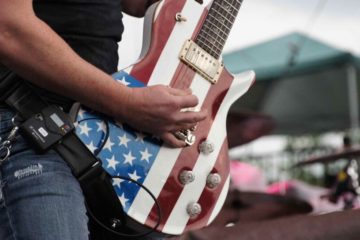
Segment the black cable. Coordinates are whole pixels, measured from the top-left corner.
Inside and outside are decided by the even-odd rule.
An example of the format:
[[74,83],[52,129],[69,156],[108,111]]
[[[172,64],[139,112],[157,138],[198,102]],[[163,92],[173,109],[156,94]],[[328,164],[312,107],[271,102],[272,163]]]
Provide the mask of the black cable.
[[162,216],[160,205],[156,198],[147,187],[146,187],[142,184],[130,178],[121,176],[111,176],[111,178],[118,178],[129,181],[136,184],[145,190],[150,196],[154,201],[158,212],[158,219],[156,225],[148,231],[143,233],[137,234],[127,234],[116,231],[108,227],[99,220],[93,213],[88,206],[86,202],[85,203],[88,210],[88,212],[90,216],[100,227],[113,234],[121,237],[132,238],[139,238],[147,236],[156,231],[161,222]]

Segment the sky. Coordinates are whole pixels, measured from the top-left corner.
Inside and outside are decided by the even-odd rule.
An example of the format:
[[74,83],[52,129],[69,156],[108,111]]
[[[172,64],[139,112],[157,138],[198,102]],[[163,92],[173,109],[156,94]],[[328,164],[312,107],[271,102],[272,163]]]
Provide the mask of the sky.
[[[274,38],[294,31],[306,33],[312,37],[338,48],[360,55],[360,0],[244,0],[244,1],[224,49],[224,52],[228,52]],[[141,50],[142,42],[142,29],[143,19],[139,19],[126,16],[124,18],[125,30],[123,40],[120,44],[120,56],[119,69],[123,68],[135,62],[138,57]],[[205,0],[204,5],[210,2]]]
[[306,33],[313,37],[337,47],[356,53],[360,53],[360,30],[359,26],[360,20],[360,0],[300,0],[245,0],[233,29],[232,36],[230,36],[226,50],[236,49],[240,47],[253,44],[268,39],[294,31],[298,31]]

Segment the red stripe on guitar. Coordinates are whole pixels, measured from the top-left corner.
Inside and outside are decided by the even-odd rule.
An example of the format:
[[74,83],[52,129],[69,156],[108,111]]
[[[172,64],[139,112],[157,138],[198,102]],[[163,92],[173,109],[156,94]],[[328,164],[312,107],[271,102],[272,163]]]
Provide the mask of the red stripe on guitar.
[[162,52],[165,47],[172,32],[175,26],[176,22],[175,17],[176,13],[181,12],[186,2],[185,0],[180,0],[176,1],[165,1],[162,7],[161,12],[166,12],[166,14],[159,14],[156,20],[153,25],[151,36],[151,40],[149,50],[143,58],[136,64],[134,66],[130,73],[133,77],[147,85],[148,82],[155,67]]
[[[200,123],[195,133],[197,139],[193,146],[186,148],[182,150],[163,189],[158,197],[158,200],[162,209],[162,220],[157,230],[162,230],[166,222],[174,207],[171,203],[175,204],[183,189],[183,185],[179,182],[178,177],[181,171],[185,169],[192,169],[194,166],[199,156],[198,146],[202,141],[206,139],[216,115],[220,105],[222,102],[232,82],[233,78],[230,74],[225,71],[224,70],[217,84],[211,86],[203,104],[201,109],[207,109],[210,115],[208,119]],[[157,219],[157,212],[155,207],[153,207],[145,224],[151,226]],[[171,191],[171,196],[166,194]],[[201,219],[197,218],[198,222]],[[186,80],[184,78],[180,81]],[[226,176],[229,173],[225,173]],[[204,223],[204,220],[200,221]],[[213,204],[215,205],[216,201]]]
[[[165,189],[171,189],[171,186],[175,181],[178,186],[174,191],[179,190],[179,192],[174,192],[180,194],[183,187],[178,181],[178,179],[168,178],[166,183],[163,189],[158,197],[158,200],[162,209],[162,220],[160,225],[157,229],[162,229],[171,212],[172,206],[168,206],[170,202],[176,203],[176,199],[180,196],[179,195],[165,196],[167,191],[162,191]],[[186,89],[190,87],[191,83],[194,78],[196,74],[194,70],[190,68],[182,62],[180,62],[173,76],[170,86],[181,89]],[[148,226],[152,226],[157,223],[158,218],[158,214],[157,209],[153,206],[145,223]],[[205,8],[192,36],[192,39],[194,39],[200,30],[206,17],[208,13],[208,9]],[[183,155],[184,149],[178,158],[177,162],[181,161],[181,156]],[[176,167],[176,163],[170,175],[170,176],[174,176],[174,170],[177,166]],[[196,157],[191,159],[197,159],[198,153],[191,153]],[[171,197],[172,201],[168,201],[169,197]],[[192,167],[195,163],[191,163]],[[185,153],[186,156],[189,153]],[[170,192],[173,192],[172,189]]]
[[[173,76],[173,78],[170,84],[171,87],[182,89],[186,89],[190,87],[192,81],[195,76],[196,72],[192,69],[188,67],[182,62],[180,62]],[[205,8],[192,36],[191,39],[195,39],[201,28],[205,20],[208,13],[208,9]]]
[[[228,145],[227,138],[225,138],[218,156],[214,167],[211,173],[220,173],[229,172]],[[215,203],[211,206],[203,209],[199,216],[194,219],[189,219],[185,231],[196,229],[206,226],[215,207]],[[220,195],[228,176],[222,176],[222,180],[221,184],[214,189],[210,189],[206,187],[202,193],[198,202],[202,206],[207,206],[209,201],[212,202],[216,202]]]

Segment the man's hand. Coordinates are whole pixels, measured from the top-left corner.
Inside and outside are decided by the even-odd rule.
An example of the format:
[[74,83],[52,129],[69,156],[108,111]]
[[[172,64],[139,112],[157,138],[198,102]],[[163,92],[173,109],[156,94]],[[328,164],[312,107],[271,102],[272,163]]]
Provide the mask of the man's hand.
[[184,142],[176,138],[173,133],[179,130],[189,129],[195,126],[199,122],[203,120],[207,117],[207,112],[203,110],[197,112],[191,111],[180,111],[183,109],[196,107],[198,103],[197,97],[192,94],[190,89],[184,90],[176,89],[161,85],[160,85],[143,88],[132,88],[126,102],[127,112],[118,120],[126,122],[135,128],[150,133],[157,135],[163,139],[168,145],[175,147],[183,147],[187,145]]

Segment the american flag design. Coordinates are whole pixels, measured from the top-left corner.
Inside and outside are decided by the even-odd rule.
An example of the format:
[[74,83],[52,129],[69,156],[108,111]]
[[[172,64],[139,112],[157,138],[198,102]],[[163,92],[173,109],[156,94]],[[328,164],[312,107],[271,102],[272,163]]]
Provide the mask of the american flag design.
[[[226,129],[226,116],[231,104],[248,90],[254,80],[254,73],[250,71],[235,77],[225,70],[221,75],[217,84],[212,84],[179,60],[179,53],[185,41],[190,38],[195,38],[208,11],[194,0],[162,0],[145,19],[145,26],[151,26],[151,31],[144,35],[145,42],[142,56],[137,63],[114,74],[113,78],[120,83],[130,87],[141,87],[159,84],[168,85],[175,88],[191,88],[193,92],[199,99],[199,107],[209,110],[210,117],[199,124],[194,133],[197,139],[192,147],[180,148],[169,148],[162,144],[160,139],[133,129],[126,124],[117,122],[83,107],[78,111],[76,132],[78,136],[101,160],[106,171],[113,176],[123,176],[133,179],[147,187],[156,198],[161,208],[162,218],[157,230],[169,234],[178,235],[186,231],[203,227],[211,223],[221,209],[229,187],[229,165],[227,152]],[[119,199],[129,217],[150,228],[154,227],[158,220],[158,213],[153,200],[148,193],[137,185],[126,180],[114,179],[113,184]],[[184,170],[191,170],[196,177],[192,183],[184,185],[179,180],[179,175]],[[221,183],[214,189],[208,187],[206,182],[207,176],[212,173],[218,173],[221,177]],[[187,211],[187,206],[192,203],[198,203],[202,208],[201,213],[191,218]],[[212,154],[204,154],[199,151],[199,145],[206,140],[213,144],[214,148]],[[174,16],[180,12],[187,18],[186,24],[176,22]]]
[[[162,144],[160,139],[148,134],[137,131],[126,124],[120,123],[99,114],[89,109],[81,108],[77,116],[77,122],[76,133],[82,141],[92,153],[96,154],[102,161],[103,167],[111,176],[121,176],[130,178],[142,184],[158,153]],[[119,178],[113,178],[113,185],[121,203],[125,211],[127,212],[139,190],[140,186],[128,181],[123,180]],[[130,87],[144,87],[143,83],[136,80],[121,70],[120,72],[114,74],[114,78],[121,83]]]

